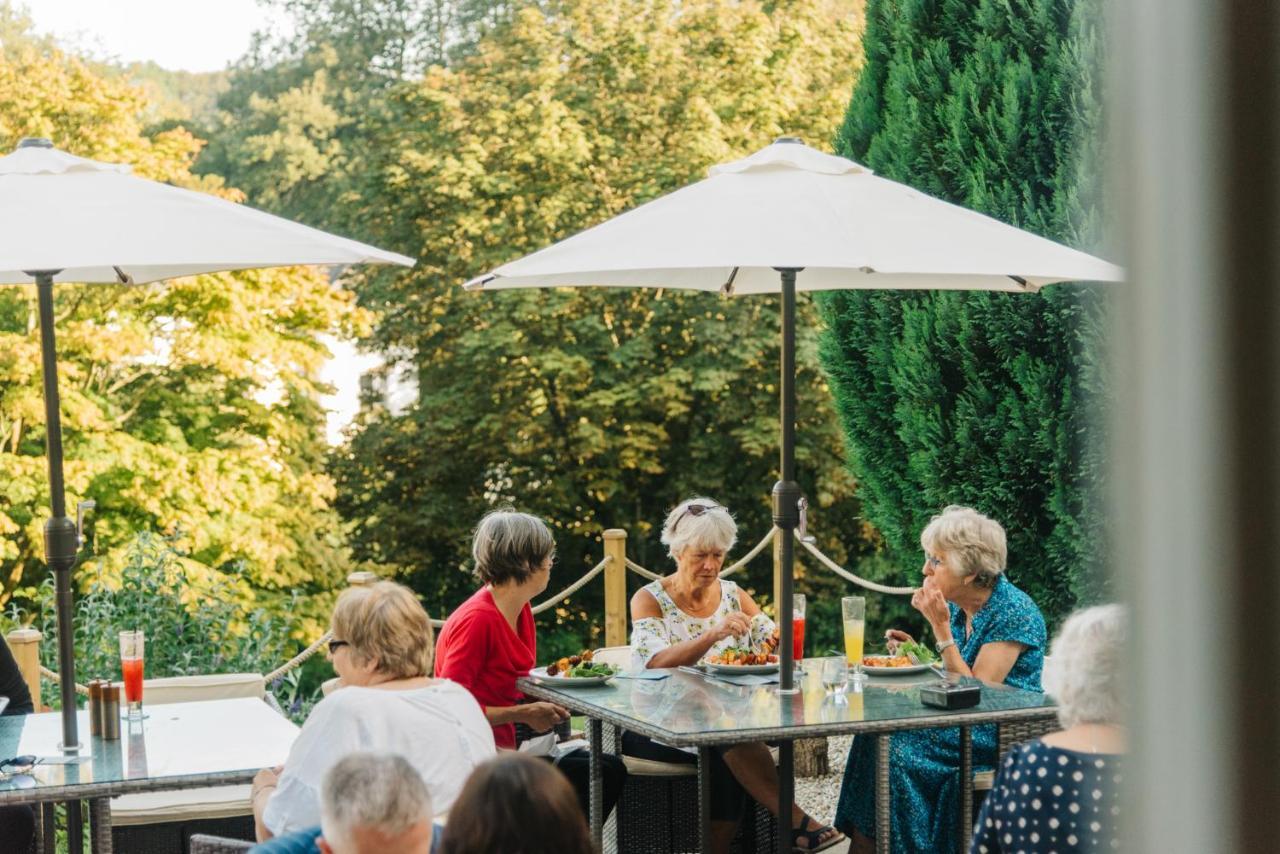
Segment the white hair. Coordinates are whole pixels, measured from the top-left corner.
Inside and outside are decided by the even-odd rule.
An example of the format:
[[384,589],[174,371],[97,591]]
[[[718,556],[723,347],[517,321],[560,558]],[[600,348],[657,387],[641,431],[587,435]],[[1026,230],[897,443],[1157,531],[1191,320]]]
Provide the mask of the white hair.
[[321,828],[324,839],[334,851],[355,851],[350,835],[356,827],[373,828],[388,837],[397,837],[419,822],[433,820],[433,810],[429,792],[421,776],[403,756],[386,753],[365,752],[348,755],[332,766],[323,779],[321,790]]
[[[694,497],[684,500],[669,512],[662,529],[661,542],[668,547],[669,554],[674,560],[687,547],[719,549],[728,552],[736,542],[737,526],[728,510],[714,500],[704,497]],[[705,508],[696,515],[688,510],[693,504]]]
[[1127,630],[1127,615],[1124,606],[1109,603],[1076,612],[1067,619],[1053,641],[1043,676],[1044,687],[1058,704],[1059,722],[1066,728],[1082,723],[1119,724],[1123,718],[1122,666]]
[[975,584],[982,587],[991,587],[1005,570],[1007,559],[1007,548],[1005,531],[999,523],[971,508],[953,505],[945,508],[942,513],[933,517],[921,534],[921,545],[926,552],[944,551],[953,572],[963,578],[975,575]]

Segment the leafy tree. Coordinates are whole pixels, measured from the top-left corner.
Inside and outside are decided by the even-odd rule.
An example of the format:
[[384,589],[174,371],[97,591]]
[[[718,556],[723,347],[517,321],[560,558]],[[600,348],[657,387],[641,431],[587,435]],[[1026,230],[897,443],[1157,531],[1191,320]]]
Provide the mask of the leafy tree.
[[[854,8],[809,0],[761,6],[753,2],[630,0],[607,4],[570,0],[545,9],[525,8],[454,68],[432,68],[422,81],[394,89],[386,113],[369,120],[370,138],[384,141],[370,152],[358,200],[343,210],[381,241],[418,255],[420,264],[405,275],[368,274],[358,288],[362,304],[378,313],[376,346],[408,366],[418,382],[418,404],[398,418],[373,401],[335,464],[341,512],[353,522],[358,556],[405,567],[437,613],[452,607],[474,586],[467,572],[469,531],[483,511],[506,501],[546,517],[556,528],[561,566],[551,586],[566,584],[600,559],[599,532],[615,525],[629,530],[631,555],[654,570],[668,567],[655,530],[671,504],[694,492],[714,495],[736,511],[745,543],[769,529],[768,492],[777,476],[778,305],[774,298],[734,299],[680,291],[567,289],[470,294],[458,287],[467,278],[697,179],[713,163],[749,153],[785,132],[821,141],[833,133],[859,62]],[[810,494],[824,547],[842,557],[864,544],[850,477],[842,471],[843,445],[816,360],[816,315],[806,301],[799,340],[799,473]],[[600,585],[590,585],[554,614],[567,646],[584,643],[585,627],[600,625]],[[768,596],[768,557],[758,561],[748,581]]]
[[[899,563],[919,562],[918,532],[933,513],[954,502],[974,505],[1005,523],[1010,542],[1010,575],[1031,594],[1051,619],[1106,593],[1106,527],[1098,496],[1106,481],[1105,442],[1094,409],[1108,389],[1101,336],[1104,296],[1093,286],[1064,285],[1047,288],[1040,296],[946,293],[836,292],[820,300],[829,329],[821,350],[849,443],[849,460],[867,516],[883,535],[886,551]],[[1099,0],[975,0],[971,2],[870,1],[865,39],[867,59],[835,147],[887,177],[1084,250],[1099,249],[1103,222],[1096,166],[1104,130],[1098,71],[1102,58]]]
[[[139,288],[63,285],[56,287],[60,387],[64,422],[68,503],[89,497],[97,501],[99,545],[107,571],[117,571],[124,560],[122,550],[139,531],[181,532],[192,566],[210,578],[224,568],[243,561],[248,599],[286,589],[326,589],[342,578],[350,564],[342,526],[330,508],[334,484],[323,472],[322,416],[316,372],[328,354],[318,337],[327,333],[357,334],[366,322],[350,293],[333,287],[323,272],[305,268],[200,276]],[[48,136],[63,149],[92,158],[128,162],[144,177],[239,198],[215,176],[196,177],[189,168],[202,143],[181,127],[150,135],[141,129],[148,106],[141,91],[45,44],[8,37],[0,53],[0,150],[10,150],[22,136]],[[43,577],[41,527],[49,512],[36,298],[33,287],[0,287],[0,595],[5,597]]]

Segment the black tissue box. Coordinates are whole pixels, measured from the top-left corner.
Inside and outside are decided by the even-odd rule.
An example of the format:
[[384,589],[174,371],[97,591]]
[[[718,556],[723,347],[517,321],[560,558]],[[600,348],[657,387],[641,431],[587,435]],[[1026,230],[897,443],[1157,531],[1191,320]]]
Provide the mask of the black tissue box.
[[925,705],[950,710],[969,708],[977,705],[980,701],[980,686],[976,684],[955,684],[944,681],[923,686],[920,690],[921,702]]

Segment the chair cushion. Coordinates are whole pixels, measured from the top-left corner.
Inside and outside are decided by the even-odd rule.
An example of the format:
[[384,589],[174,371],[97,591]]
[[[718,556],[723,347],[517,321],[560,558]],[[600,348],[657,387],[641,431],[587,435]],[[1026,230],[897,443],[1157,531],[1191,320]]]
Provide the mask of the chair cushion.
[[215,819],[251,815],[250,795],[251,785],[238,785],[133,794],[111,798],[111,818],[113,826],[121,826],[181,822],[199,819]]
[[629,774],[639,776],[676,777],[696,775],[697,768],[696,764],[671,763],[623,755],[622,758]]
[[158,678],[146,680],[144,684],[144,704],[149,705],[183,702],[191,702],[248,697],[262,699],[265,695],[265,683],[262,675],[249,673],[231,673]]

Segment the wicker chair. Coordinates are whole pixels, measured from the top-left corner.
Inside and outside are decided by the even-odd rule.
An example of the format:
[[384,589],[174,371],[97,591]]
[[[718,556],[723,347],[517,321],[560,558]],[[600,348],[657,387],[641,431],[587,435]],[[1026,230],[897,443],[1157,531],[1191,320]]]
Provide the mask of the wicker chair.
[[253,846],[253,842],[236,839],[232,839],[202,834],[196,834],[190,837],[190,845],[189,850],[190,854],[236,854],[247,851]]

